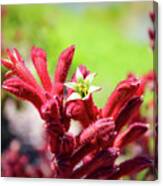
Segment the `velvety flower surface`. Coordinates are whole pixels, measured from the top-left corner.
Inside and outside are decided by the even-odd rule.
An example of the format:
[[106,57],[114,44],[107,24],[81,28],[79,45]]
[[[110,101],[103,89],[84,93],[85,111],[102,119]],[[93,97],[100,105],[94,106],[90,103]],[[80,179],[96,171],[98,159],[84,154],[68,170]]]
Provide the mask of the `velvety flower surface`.
[[[7,49],[8,59],[2,59],[2,63],[9,71],[6,75],[6,79],[3,83],[2,88],[16,96],[29,101],[36,107],[39,112],[41,117],[45,122],[44,126],[46,132],[48,149],[54,157],[51,161],[51,165],[53,172],[52,177],[61,178],[117,179],[127,175],[130,176],[146,168],[154,166],[152,157],[139,155],[121,163],[117,164],[116,161],[124,152],[125,146],[132,144],[134,145],[137,140],[145,136],[149,129],[148,122],[136,121],[137,116],[143,101],[143,96],[145,84],[145,79],[139,79],[132,75],[120,82],[112,93],[108,98],[107,102],[103,108],[98,108],[93,99],[93,93],[101,89],[93,84],[93,80],[96,74],[90,72],[85,66],[80,65],[70,81],[67,81],[67,75],[74,55],[75,47],[71,46],[62,52],[58,60],[54,76],[54,80],[51,79],[47,69],[47,58],[44,50],[36,47],[32,47],[31,54],[32,62],[41,81],[41,86],[37,81],[26,65],[22,57],[16,49],[11,50]],[[76,135],[70,132],[71,125],[75,125],[74,120],[78,121],[82,127],[81,131]]]

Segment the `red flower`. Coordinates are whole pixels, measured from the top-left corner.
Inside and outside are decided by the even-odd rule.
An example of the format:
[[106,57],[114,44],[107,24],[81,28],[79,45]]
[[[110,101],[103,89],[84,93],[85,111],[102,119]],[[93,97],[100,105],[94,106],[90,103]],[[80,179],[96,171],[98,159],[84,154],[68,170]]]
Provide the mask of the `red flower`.
[[[121,176],[134,174],[145,168],[153,165],[149,158],[139,156],[118,165],[115,164],[115,159],[123,153],[123,148],[129,144],[134,142],[148,131],[148,124],[141,122],[136,122],[135,118],[142,103],[142,94],[144,93],[145,81],[137,79],[132,75],[125,80],[119,83],[109,98],[104,108],[99,110],[93,100],[93,92],[99,89],[91,83],[96,74],[92,74],[81,64],[69,83],[65,83],[72,60],[74,52],[74,46],[71,46],[62,52],[59,58],[54,77],[54,81],[51,80],[47,70],[47,60],[45,51],[39,48],[33,47],[31,53],[31,57],[35,68],[43,86],[39,85],[32,74],[26,66],[22,58],[16,49],[12,50],[7,50],[9,58],[1,61],[3,65],[11,71],[6,76],[7,80],[4,81],[2,86],[4,89],[21,98],[30,101],[38,110],[42,118],[45,122],[45,126],[47,137],[47,142],[50,152],[55,155],[52,161],[52,166],[55,177],[76,178],[119,179]],[[80,133],[76,135],[69,133],[70,126],[73,125],[72,120],[77,120],[83,127]],[[129,162],[132,166],[128,166]]]

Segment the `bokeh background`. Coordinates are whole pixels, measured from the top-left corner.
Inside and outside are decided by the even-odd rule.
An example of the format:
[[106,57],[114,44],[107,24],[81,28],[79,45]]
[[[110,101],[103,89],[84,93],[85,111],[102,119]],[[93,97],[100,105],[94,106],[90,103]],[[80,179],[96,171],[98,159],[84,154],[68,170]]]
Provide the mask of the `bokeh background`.
[[[98,106],[102,107],[118,82],[126,78],[130,72],[140,76],[153,69],[153,54],[149,46],[148,28],[152,26],[149,17],[149,13],[152,9],[152,0],[151,2],[119,3],[72,3],[32,5],[12,5],[2,6],[2,41],[1,46],[2,57],[6,57],[5,49],[14,47],[18,49],[24,58],[26,63],[36,76],[36,74],[33,69],[30,57],[30,51],[33,45],[43,48],[47,52],[48,58],[48,69],[52,79],[58,57],[61,51],[70,45],[74,44],[76,48],[75,54],[69,75],[69,79],[79,64],[84,64],[93,72],[97,73],[94,83],[103,89],[94,95],[95,100]],[[43,135],[42,122],[35,108],[26,102],[22,102],[9,94],[2,90],[1,101],[2,99],[2,152],[9,146],[10,142],[13,138],[19,139],[29,153],[32,152],[31,148],[40,148],[43,143]],[[2,82],[5,70],[2,66]],[[148,99],[149,95],[144,98]]]

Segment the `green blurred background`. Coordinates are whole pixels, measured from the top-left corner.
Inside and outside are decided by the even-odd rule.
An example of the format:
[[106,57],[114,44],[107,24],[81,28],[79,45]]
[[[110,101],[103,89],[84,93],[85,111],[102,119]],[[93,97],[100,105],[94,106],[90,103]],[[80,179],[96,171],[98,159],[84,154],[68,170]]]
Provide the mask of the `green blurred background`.
[[149,42],[147,30],[151,26],[148,14],[151,9],[152,11],[152,2],[141,2],[131,3],[80,3],[36,5],[10,5],[2,7],[2,56],[5,56],[4,49],[8,47],[10,48],[15,47],[18,49],[29,65],[30,63],[30,48],[34,45],[45,49],[48,55],[48,67],[52,78],[56,64],[57,59],[61,51],[73,43],[76,47],[75,55],[69,75],[69,79],[79,64],[84,64],[93,72],[97,73],[94,84],[102,87],[102,91],[95,94],[96,105],[103,106],[108,96],[112,91],[118,82],[126,77],[128,73],[133,72],[138,76],[139,76],[147,72],[153,68],[153,64],[152,53],[149,47]]

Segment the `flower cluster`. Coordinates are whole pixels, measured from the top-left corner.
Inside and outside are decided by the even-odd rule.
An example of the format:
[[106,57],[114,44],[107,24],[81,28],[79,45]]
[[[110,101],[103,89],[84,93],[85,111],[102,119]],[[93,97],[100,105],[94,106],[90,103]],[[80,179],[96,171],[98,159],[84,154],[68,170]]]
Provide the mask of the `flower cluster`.
[[[10,70],[6,75],[6,79],[3,83],[2,87],[6,90],[20,98],[30,101],[37,109],[41,117],[46,122],[44,123],[47,139],[48,149],[53,155],[51,162],[51,167],[53,171],[53,177],[58,178],[114,179],[119,179],[124,176],[131,176],[146,168],[154,166],[153,159],[143,155],[138,155],[120,163],[115,162],[123,153],[126,146],[133,143],[145,135],[149,129],[149,124],[141,120],[136,120],[138,112],[143,101],[143,96],[145,84],[142,79],[138,79],[132,75],[119,83],[113,92],[108,98],[106,105],[102,108],[98,108],[93,100],[93,93],[101,89],[93,84],[93,80],[96,74],[90,72],[84,65],[80,65],[72,77],[70,82],[66,82],[67,75],[74,55],[75,47],[71,46],[62,52],[58,60],[54,76],[54,80],[51,80],[47,70],[47,59],[45,51],[39,48],[33,47],[31,53],[31,58],[40,79],[42,85],[39,85],[35,78],[26,66],[24,60],[16,49],[11,50],[7,50],[9,59],[3,59],[2,64]],[[78,134],[71,133],[70,127],[77,124],[73,121],[78,121],[82,127]]]
[[17,140],[13,140],[10,145],[8,149],[2,154],[2,176],[7,177],[28,177],[49,178],[52,176],[52,172],[47,158],[46,158],[44,153],[38,153],[40,157],[38,163],[32,163],[30,160],[30,155],[29,157],[26,153],[22,153],[22,147],[21,143]]

